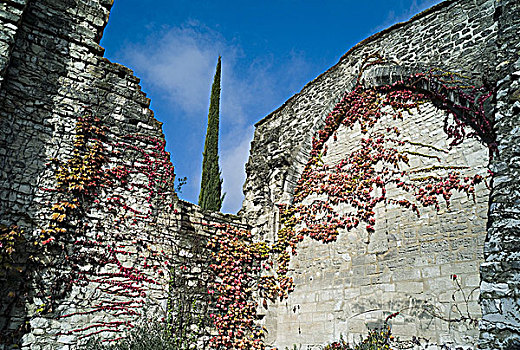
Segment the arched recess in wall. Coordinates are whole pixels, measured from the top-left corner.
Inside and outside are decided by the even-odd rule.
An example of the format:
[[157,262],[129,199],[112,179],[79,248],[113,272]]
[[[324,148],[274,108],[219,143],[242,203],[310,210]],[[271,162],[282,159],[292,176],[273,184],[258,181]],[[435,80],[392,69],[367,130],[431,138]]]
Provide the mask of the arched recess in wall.
[[[415,75],[427,72],[432,68],[432,64],[424,64],[418,63],[412,67],[409,67],[392,64],[391,65],[385,64],[369,67],[364,71],[360,77],[360,81],[365,88],[376,88],[395,84]],[[280,189],[282,193],[278,199],[283,203],[291,203],[293,199],[293,195],[297,180],[301,174],[311,153],[312,147],[312,142],[302,142],[300,147],[292,153],[289,167],[284,175],[283,188]],[[462,101],[461,96],[456,94],[452,91],[445,95],[445,99],[441,100],[432,95],[432,102],[441,109],[449,110],[463,117],[463,113],[459,107],[466,105],[467,101]],[[472,125],[470,120],[467,124],[478,134],[479,138],[483,144],[490,145],[495,143],[494,135],[483,134],[476,125]],[[322,118],[309,132],[301,137],[302,140],[311,140],[324,125],[326,118]],[[439,87],[435,87],[424,85],[417,86],[418,91],[432,92]],[[356,78],[354,76],[346,85],[346,92],[351,91],[356,85]],[[491,99],[486,99],[484,106],[486,115],[491,115],[492,109],[490,105]],[[332,106],[332,110],[341,99],[341,96],[338,96]],[[444,72],[450,70],[443,67]]]
[[[275,248],[281,255],[277,272],[281,282],[294,288],[289,301],[300,306],[302,335],[310,331],[314,324],[303,320],[312,318],[312,300],[341,306],[341,310],[322,310],[334,315],[333,328],[349,334],[361,333],[368,320],[381,321],[392,312],[407,310],[407,320],[396,320],[396,334],[406,338],[427,334],[438,341],[443,328],[442,322],[456,322],[449,314],[444,320],[438,311],[449,312],[452,299],[446,300],[445,293],[456,293],[457,287],[451,275],[462,277],[464,294],[472,299],[452,301],[461,305],[466,304],[472,313],[458,315],[472,321],[480,318],[478,303],[479,268],[486,229],[489,190],[485,184],[489,155],[495,148],[491,125],[483,113],[491,96],[490,91],[459,85],[466,79],[451,73],[384,65],[365,66],[354,88],[343,96],[315,135],[307,135],[308,150],[294,158],[309,160],[303,166],[296,164],[291,168],[299,179],[288,203],[282,209],[281,228]],[[289,337],[291,330],[283,328],[296,316],[279,311],[276,322],[280,336]],[[471,332],[472,340],[452,339],[459,344],[474,342],[478,336],[475,320],[459,333]],[[464,130],[464,124],[474,124],[476,138],[468,138],[473,129]],[[354,293],[361,287],[364,291],[361,298]],[[405,305],[413,302],[411,310]],[[333,242],[330,248],[323,244]],[[434,321],[435,326],[425,326]]]

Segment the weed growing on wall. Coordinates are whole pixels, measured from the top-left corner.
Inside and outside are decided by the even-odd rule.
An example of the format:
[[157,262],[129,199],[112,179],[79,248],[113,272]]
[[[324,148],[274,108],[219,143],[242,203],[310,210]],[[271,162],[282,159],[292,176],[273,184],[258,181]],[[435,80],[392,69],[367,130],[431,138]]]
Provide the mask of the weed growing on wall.
[[14,258],[17,251],[21,249],[25,241],[23,234],[23,230],[19,227],[15,225],[8,226],[0,225],[0,269],[2,272],[13,268]]
[[340,337],[339,341],[333,342],[324,346],[323,350],[388,350],[392,349],[390,346],[392,338],[391,333],[391,328],[386,322],[382,328],[383,329],[369,330],[367,336],[363,338],[356,344],[351,345],[341,337]]
[[[343,335],[340,335],[340,340],[327,344],[322,347],[323,350],[388,350],[392,349],[391,345],[394,341],[394,337],[392,336],[391,327],[388,321],[400,314],[397,312],[388,316],[382,326],[377,329],[369,330],[367,335],[358,341],[351,344],[344,339]],[[292,350],[299,350],[301,347],[299,349],[295,344]],[[291,350],[287,346],[284,350]]]
[[82,348],[86,350],[186,350],[195,348],[193,347],[184,347],[179,345],[178,340],[172,337],[166,331],[165,325],[155,320],[147,320],[136,325],[129,333],[127,337],[116,342],[105,342],[98,338],[90,338],[86,343],[82,345]]

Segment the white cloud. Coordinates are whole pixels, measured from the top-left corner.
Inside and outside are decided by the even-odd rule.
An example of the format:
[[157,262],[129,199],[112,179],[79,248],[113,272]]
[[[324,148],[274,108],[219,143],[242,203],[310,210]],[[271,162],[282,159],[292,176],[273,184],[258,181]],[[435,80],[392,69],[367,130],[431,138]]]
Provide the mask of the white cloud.
[[408,21],[410,19],[415,15],[441,2],[443,0],[413,0],[407,9],[403,8],[403,11],[398,14],[393,10],[389,11],[386,18],[384,22],[371,30],[374,34],[389,27],[396,23]]
[[253,128],[251,125],[244,134],[236,135],[236,142],[234,147],[226,148],[222,148],[221,164],[224,181],[223,186],[223,192],[226,192],[226,196],[223,205],[222,212],[236,213],[241,208],[243,199],[242,191],[241,190],[245,180],[245,165],[249,155],[250,143],[253,137]]
[[[276,57],[268,52],[253,58],[246,57],[240,46],[227,40],[219,33],[195,21],[178,27],[166,28],[148,38],[144,44],[140,43],[127,46],[120,55],[122,60],[136,71],[146,84],[156,90],[160,90],[161,95],[167,96],[171,103],[179,107],[186,113],[186,117],[207,117],[210,89],[218,56],[222,55],[222,77],[221,114],[232,127],[243,126],[252,120],[251,109],[257,111],[267,107],[275,108],[290,96],[279,97],[281,91],[291,94],[301,89],[311,68],[302,54],[291,50],[285,57]],[[265,115],[257,115],[253,118],[257,120]],[[262,112],[269,113],[270,109]]]
[[219,54],[226,53],[226,60],[233,60],[237,53],[237,48],[226,44],[224,40],[220,34],[205,27],[197,22],[191,22],[187,25],[166,29],[148,38],[146,43],[128,46],[124,51],[122,56],[125,62],[136,69],[143,79],[155,89],[159,89],[170,99],[172,103],[180,107],[186,113],[191,116],[207,113],[208,97],[217,59]]

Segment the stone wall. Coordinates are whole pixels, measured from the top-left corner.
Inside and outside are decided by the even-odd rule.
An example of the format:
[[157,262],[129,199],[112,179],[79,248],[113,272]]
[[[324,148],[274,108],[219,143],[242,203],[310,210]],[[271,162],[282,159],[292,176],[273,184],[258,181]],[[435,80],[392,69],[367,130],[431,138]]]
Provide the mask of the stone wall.
[[[282,349],[299,343],[310,349],[338,339],[342,335],[351,342],[358,339],[374,327],[381,327],[386,317],[395,312],[401,312],[391,323],[394,336],[409,340],[414,336],[429,339],[431,343],[473,346],[478,338],[478,325],[469,321],[480,319],[481,315],[478,303],[479,265],[482,260],[489,192],[485,183],[480,183],[475,189],[474,196],[461,192],[455,192],[448,202],[441,200],[439,211],[432,207],[419,207],[420,217],[410,209],[387,202],[378,204],[375,208],[374,232],[367,231],[363,225],[353,230],[340,229],[338,241],[326,244],[305,237],[291,263],[292,275],[295,280],[295,289],[283,303],[269,307],[266,320],[270,341]],[[461,177],[486,176],[489,159],[489,149],[475,139],[466,140],[463,144],[451,148],[443,130],[445,112],[426,102],[417,109],[402,113],[403,119],[394,120],[392,108],[383,109],[385,116],[364,136],[358,123],[352,129],[342,125],[337,131],[335,141],[331,138],[326,142],[327,154],[322,157],[323,167],[334,169],[344,158],[363,147],[360,139],[386,133],[396,127],[400,132],[395,137],[406,142],[400,149],[409,159],[408,164],[400,164],[401,180],[412,182],[430,176],[444,176],[455,169]],[[414,196],[391,184],[385,188],[388,200],[414,200]],[[335,206],[337,215],[353,212],[352,206],[341,204]],[[311,205],[315,199],[330,200],[327,196],[309,195],[301,204]],[[453,321],[467,317],[465,322]]]
[[27,349],[53,348],[68,349],[92,334],[112,338],[121,337],[147,313],[157,319],[167,316],[167,308],[174,316],[179,305],[168,305],[168,294],[202,299],[201,310],[207,306],[200,294],[208,280],[206,238],[225,222],[241,227],[240,219],[218,214],[201,213],[198,207],[178,200],[174,191],[174,173],[169,154],[164,151],[164,135],[149,106],[150,101],[140,89],[139,82],[130,69],[103,59],[103,49],[98,44],[107,21],[112,0],[37,0],[24,2],[16,1],[1,2],[2,37],[0,74],[3,79],[0,94],[0,222],[3,234],[15,224],[23,233],[23,239],[15,248],[15,253],[2,262],[0,289],[0,344],[18,344]]
[[[208,284],[213,278],[206,241],[224,224],[243,229],[250,229],[239,218],[228,215],[202,212],[198,206],[179,200],[168,210],[162,210],[155,220],[146,224],[137,224],[138,227],[125,226],[124,230],[126,237],[117,237],[117,259],[124,269],[133,269],[133,279],[121,274],[121,267],[114,261],[90,261],[80,267],[98,278],[91,278],[86,281],[75,281],[70,290],[57,300],[56,309],[43,312],[38,311],[42,304],[35,292],[40,292],[39,286],[31,285],[33,298],[25,301],[25,309],[18,311],[15,318],[6,318],[8,329],[18,321],[28,322],[29,326],[19,341],[22,349],[66,349],[81,348],[92,336],[111,340],[122,338],[133,326],[140,326],[145,322],[163,322],[167,319],[175,327],[181,323],[183,331],[192,330],[196,325],[199,346],[203,348],[208,339],[212,326],[208,317],[210,305],[207,293]],[[95,251],[104,255],[108,252],[103,244],[96,247],[89,247],[89,256],[96,256]],[[49,279],[46,284],[51,285],[59,274],[68,273],[64,270],[46,272]],[[114,241],[112,235],[111,240],[99,241],[107,246]],[[127,288],[120,287],[119,283],[126,284]],[[114,231],[107,234],[118,234]],[[102,214],[105,218],[110,216]]]
[[[11,1],[3,4],[7,10],[3,27],[3,33],[9,34],[2,52],[3,61],[2,72],[3,79],[0,100],[1,109],[0,124],[1,173],[0,180],[0,216],[3,226],[17,225],[23,227],[27,240],[36,240],[45,224],[39,214],[49,198],[40,188],[48,184],[52,186],[53,176],[46,168],[45,163],[52,157],[65,157],[72,147],[71,134],[79,108],[84,105],[91,105],[86,88],[92,79],[92,72],[99,66],[102,50],[97,44],[108,15],[108,3],[37,2],[23,3]],[[3,342],[9,344],[11,335],[17,336],[27,331],[27,304],[33,300],[22,300],[29,287],[26,280],[31,273],[25,269],[20,276],[14,276],[14,284],[6,283],[9,272],[2,274],[2,318]],[[28,256],[32,253],[18,250],[21,255],[16,263],[25,268]],[[112,75],[116,75],[117,69],[112,69]],[[7,16],[11,11],[15,14]],[[23,17],[21,11],[24,5]]]
[[2,36],[0,39],[0,51],[2,55],[0,59],[0,86],[9,63],[10,57],[15,40],[15,36],[18,30],[22,17],[23,12],[27,4],[27,0],[17,0],[13,1],[7,0],[0,3],[0,25]]
[[498,55],[494,74],[497,80],[496,91],[495,127],[497,131],[497,140],[499,144],[499,154],[491,160],[490,170],[494,172],[493,188],[490,198],[488,232],[484,249],[485,262],[481,266],[481,303],[484,316],[481,323],[481,349],[520,349],[520,209],[519,179],[520,153],[520,61],[518,32],[520,25],[520,4],[516,1],[497,1],[496,17],[498,21],[498,35],[497,39]]
[[[241,214],[250,221],[257,238],[275,241],[280,222],[277,204],[293,202],[294,189],[310,156],[313,138],[324,126],[325,118],[343,95],[353,89],[364,57],[378,52],[387,63],[366,70],[362,77],[367,87],[395,82],[408,75],[439,68],[469,76],[472,84],[494,87],[498,80],[497,108],[504,110],[504,117],[490,105],[485,106],[488,117],[496,116],[500,156],[492,158],[491,171],[504,175],[493,179],[491,197],[485,187],[478,188],[475,202],[461,196],[450,210],[425,212],[426,218],[414,219],[412,214],[387,206],[377,215],[387,223],[370,236],[361,232],[341,233],[337,242],[326,245],[305,239],[291,265],[290,275],[295,278],[295,290],[287,301],[269,306],[265,319],[271,344],[279,346],[306,345],[310,348],[338,338],[340,333],[352,338],[381,323],[387,313],[404,310],[394,322],[394,331],[406,339],[422,335],[438,343],[476,346],[478,335],[476,324],[459,326],[445,320],[454,316],[455,305],[461,301],[459,288],[449,276],[457,274],[466,297],[471,293],[468,309],[473,318],[481,318],[478,304],[479,266],[487,253],[487,262],[482,265],[482,301],[483,313],[481,346],[500,349],[519,337],[516,258],[517,224],[516,201],[509,195],[514,187],[515,151],[515,123],[516,63],[518,40],[511,35],[518,27],[515,15],[516,7],[508,2],[467,0],[463,1],[446,1],[418,15],[408,22],[396,25],[361,42],[344,55],[336,65],[311,82],[274,112],[257,123],[249,160],[246,166],[247,178],[244,187],[245,199]],[[421,143],[442,145],[442,113],[422,110],[410,119],[418,121],[401,128],[409,134],[410,139]],[[473,143],[449,151],[453,161],[467,164],[472,169],[485,170],[489,160],[485,147]],[[354,152],[357,132],[338,132],[339,154]],[[444,313],[442,321],[421,304],[426,302]],[[490,221],[487,225],[488,197],[492,202]],[[483,250],[488,225],[488,242]]]

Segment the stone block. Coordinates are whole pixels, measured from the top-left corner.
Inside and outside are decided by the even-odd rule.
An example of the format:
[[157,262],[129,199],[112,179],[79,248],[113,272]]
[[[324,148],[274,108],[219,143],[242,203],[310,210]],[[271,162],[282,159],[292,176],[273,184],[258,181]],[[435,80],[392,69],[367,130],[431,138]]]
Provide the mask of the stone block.
[[403,281],[398,281],[400,282],[395,282],[396,290],[396,292],[404,293],[409,294],[420,294],[424,292],[424,286],[423,282]]

